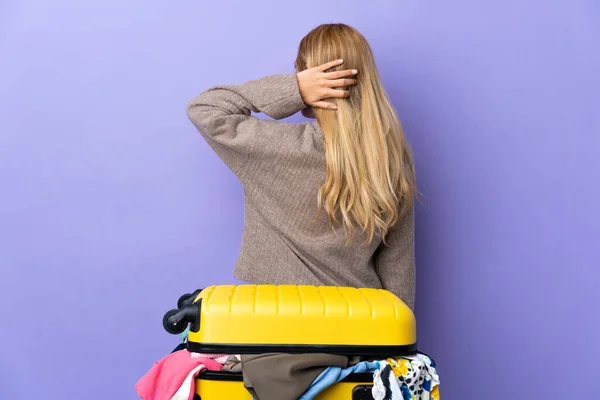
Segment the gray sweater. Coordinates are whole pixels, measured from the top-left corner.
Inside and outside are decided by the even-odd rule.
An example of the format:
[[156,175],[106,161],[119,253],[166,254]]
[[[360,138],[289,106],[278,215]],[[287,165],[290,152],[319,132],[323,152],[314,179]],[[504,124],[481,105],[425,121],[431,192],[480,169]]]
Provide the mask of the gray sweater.
[[366,236],[359,229],[355,230],[353,241],[348,245],[342,227],[331,230],[326,212],[317,217],[317,192],[325,177],[326,170],[323,134],[317,122],[291,123],[260,119],[251,116],[251,112],[261,112],[275,119],[285,118],[305,108],[299,90],[295,74],[270,76],[240,85],[220,86],[209,89],[188,103],[187,114],[211,147],[236,175],[242,183],[245,196],[245,225],[240,253],[234,271],[234,276],[240,280],[257,284],[297,284],[384,288],[394,293],[412,308],[414,303],[415,283],[414,244],[414,212],[410,212],[391,229],[386,238],[387,246],[378,238],[365,245]]

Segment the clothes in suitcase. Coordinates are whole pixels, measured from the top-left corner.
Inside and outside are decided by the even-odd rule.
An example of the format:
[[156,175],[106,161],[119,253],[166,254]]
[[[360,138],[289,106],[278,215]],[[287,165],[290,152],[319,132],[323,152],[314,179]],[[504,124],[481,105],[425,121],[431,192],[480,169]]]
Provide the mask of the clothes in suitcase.
[[[197,379],[194,399],[214,400],[221,399],[244,400],[252,400],[252,396],[246,389],[243,384],[243,379],[241,374],[236,374],[212,372],[206,372],[199,375]],[[363,373],[361,374],[353,374],[339,383],[330,386],[313,398],[316,400],[349,399],[356,400],[374,400],[371,393],[373,382],[373,373]]]
[[[188,327],[187,350],[198,353],[244,354],[282,353],[289,354],[333,354],[374,360],[408,355],[416,353],[416,326],[414,314],[399,298],[385,290],[377,289],[316,286],[277,285],[223,285],[209,287],[181,297],[178,303],[179,308],[166,313],[163,322],[165,330],[176,335]],[[203,400],[224,399],[253,399],[243,384],[242,373],[204,372],[197,377],[195,394]],[[355,400],[372,399],[373,372],[368,373],[353,373],[338,383],[332,385],[317,395],[317,400],[342,399],[351,399]]]

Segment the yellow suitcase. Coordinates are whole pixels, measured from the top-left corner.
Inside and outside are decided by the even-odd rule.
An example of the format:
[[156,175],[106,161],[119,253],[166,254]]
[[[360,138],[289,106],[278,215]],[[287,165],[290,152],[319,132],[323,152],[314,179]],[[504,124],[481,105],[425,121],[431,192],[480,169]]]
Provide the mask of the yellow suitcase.
[[[361,356],[375,359],[407,355],[416,352],[416,324],[414,314],[398,297],[385,290],[377,289],[317,286],[275,285],[223,285],[209,287],[181,297],[178,302],[178,308],[167,312],[163,319],[163,326],[171,334],[181,333],[189,326],[187,350],[202,353],[249,354],[274,353],[328,353],[349,356]],[[196,387],[196,395],[205,400],[228,399],[252,399],[243,386],[241,374],[207,372],[199,375]],[[332,386],[318,396],[317,400],[342,399],[370,399],[371,374],[352,374],[346,380]]]

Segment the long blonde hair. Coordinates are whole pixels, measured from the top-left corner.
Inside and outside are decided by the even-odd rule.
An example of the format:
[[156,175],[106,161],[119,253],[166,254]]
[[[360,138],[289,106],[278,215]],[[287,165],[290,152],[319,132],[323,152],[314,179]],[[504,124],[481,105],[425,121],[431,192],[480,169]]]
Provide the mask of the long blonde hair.
[[345,24],[325,24],[319,26],[306,35],[300,43],[295,66],[298,72],[338,59],[344,59],[344,64],[331,70],[358,69],[357,84],[346,89],[350,91],[350,97],[335,100],[338,110],[314,109],[315,115],[324,134],[326,158],[326,178],[318,193],[319,213],[324,209],[328,214],[332,228],[341,219],[349,241],[352,236],[353,229],[357,226],[366,234],[370,243],[375,236],[385,237],[390,228],[412,207],[415,194],[415,176],[411,153],[396,113],[382,85],[369,44],[357,30]]

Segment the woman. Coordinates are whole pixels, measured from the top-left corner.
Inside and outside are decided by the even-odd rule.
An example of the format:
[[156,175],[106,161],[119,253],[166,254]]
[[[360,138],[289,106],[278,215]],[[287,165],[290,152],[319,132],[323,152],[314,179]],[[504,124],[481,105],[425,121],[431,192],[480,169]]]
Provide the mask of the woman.
[[[239,85],[213,87],[192,100],[187,107],[188,116],[214,150],[232,170],[243,184],[245,196],[245,226],[241,249],[234,272],[237,279],[258,284],[297,284],[384,288],[396,294],[412,309],[414,302],[414,235],[413,206],[415,182],[411,155],[396,114],[382,86],[369,44],[358,31],[344,24],[320,25],[301,40],[295,65],[296,74],[271,76]],[[296,124],[254,118],[250,112],[262,112],[275,119],[285,118],[301,110],[306,117],[315,117],[316,121]]]

